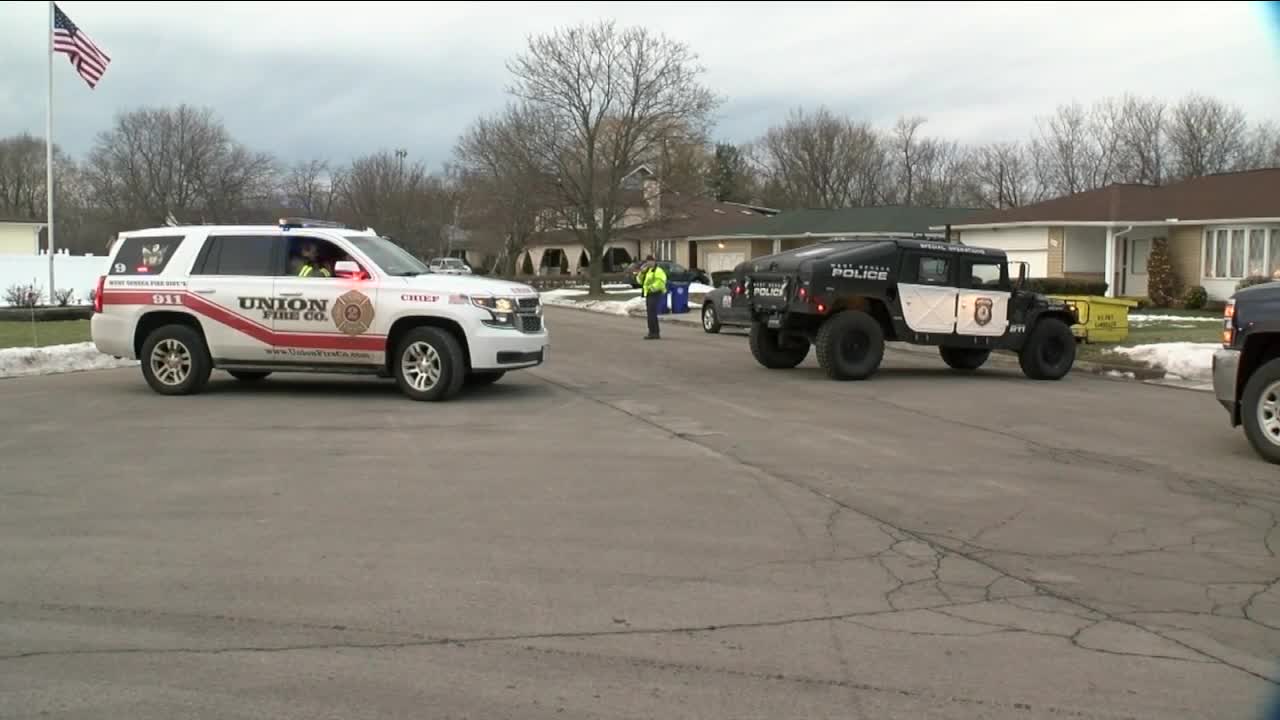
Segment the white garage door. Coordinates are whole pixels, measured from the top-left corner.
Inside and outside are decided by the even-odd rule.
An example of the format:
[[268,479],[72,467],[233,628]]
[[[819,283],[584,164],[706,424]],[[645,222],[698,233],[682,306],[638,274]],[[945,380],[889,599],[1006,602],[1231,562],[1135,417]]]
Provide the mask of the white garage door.
[[707,255],[707,272],[731,271],[739,264],[745,261],[745,253],[737,252],[712,252]]

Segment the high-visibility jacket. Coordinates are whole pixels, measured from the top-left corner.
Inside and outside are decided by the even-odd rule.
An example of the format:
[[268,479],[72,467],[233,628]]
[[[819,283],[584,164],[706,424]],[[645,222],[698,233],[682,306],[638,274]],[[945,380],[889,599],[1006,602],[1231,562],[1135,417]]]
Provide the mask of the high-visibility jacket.
[[667,284],[667,275],[661,266],[655,265],[653,268],[639,273],[636,280],[642,285],[643,296],[665,293]]
[[330,272],[324,265],[313,265],[309,263],[304,263],[298,273],[298,277],[309,277],[313,276],[324,277],[332,277]]

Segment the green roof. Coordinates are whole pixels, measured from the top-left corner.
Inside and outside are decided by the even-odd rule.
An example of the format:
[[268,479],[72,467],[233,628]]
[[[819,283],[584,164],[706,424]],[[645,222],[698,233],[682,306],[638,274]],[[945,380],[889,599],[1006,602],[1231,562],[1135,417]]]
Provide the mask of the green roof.
[[891,206],[830,209],[808,209],[784,211],[774,216],[760,218],[735,229],[731,235],[762,237],[867,233],[930,233],[929,227],[960,224],[981,211],[977,209]]

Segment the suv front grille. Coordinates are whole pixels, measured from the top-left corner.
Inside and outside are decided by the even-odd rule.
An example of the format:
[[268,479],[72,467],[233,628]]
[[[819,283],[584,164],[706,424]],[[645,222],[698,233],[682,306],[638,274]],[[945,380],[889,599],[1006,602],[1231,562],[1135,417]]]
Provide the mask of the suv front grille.
[[531,333],[541,332],[542,328],[542,321],[541,317],[523,315],[519,318],[521,323],[520,328],[522,332]]
[[520,298],[517,300],[519,311],[536,311],[539,306],[540,302],[539,298]]

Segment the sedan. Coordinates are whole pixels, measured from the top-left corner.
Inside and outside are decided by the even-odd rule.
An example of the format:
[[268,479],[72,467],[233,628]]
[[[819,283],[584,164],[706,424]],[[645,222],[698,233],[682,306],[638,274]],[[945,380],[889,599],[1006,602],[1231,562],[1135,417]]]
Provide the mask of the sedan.
[[750,327],[752,321],[748,299],[744,291],[744,287],[738,279],[730,279],[705,295],[702,307],[702,326],[706,333],[718,333],[722,327]]

